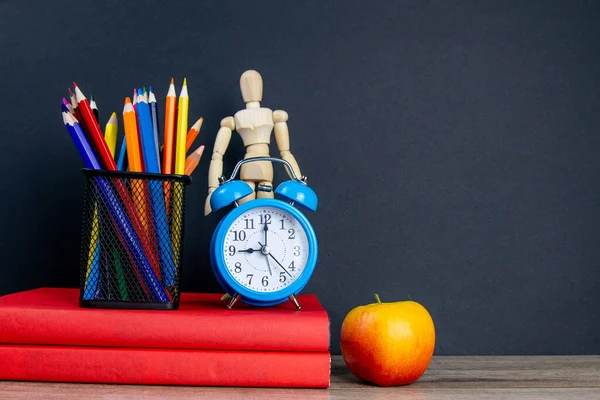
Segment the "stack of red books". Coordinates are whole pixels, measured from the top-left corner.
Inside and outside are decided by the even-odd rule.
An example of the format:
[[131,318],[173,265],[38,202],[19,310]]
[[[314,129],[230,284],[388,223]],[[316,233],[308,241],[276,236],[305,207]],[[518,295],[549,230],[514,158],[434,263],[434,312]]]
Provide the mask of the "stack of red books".
[[43,288],[0,297],[0,380],[179,385],[327,388],[330,382],[330,331],[328,314],[314,294],[297,296],[303,308],[298,312],[290,302],[275,307],[257,308],[238,303],[232,310],[227,310],[219,294],[182,293],[178,311],[90,309],[79,308],[79,289]]

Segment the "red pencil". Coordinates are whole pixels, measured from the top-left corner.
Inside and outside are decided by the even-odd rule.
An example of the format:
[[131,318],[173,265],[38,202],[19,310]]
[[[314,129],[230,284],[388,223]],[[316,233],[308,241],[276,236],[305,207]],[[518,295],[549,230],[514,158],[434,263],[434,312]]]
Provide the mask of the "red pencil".
[[74,87],[77,101],[79,106],[78,108],[89,131],[91,138],[95,145],[101,164],[107,169],[113,171],[118,170],[115,162],[105,141],[104,136],[86,98],[74,81]]
[[[70,97],[73,110],[73,114],[75,118],[79,123],[88,137],[88,141],[90,139],[88,130],[86,125],[85,122],[82,117],[80,110],[77,103],[75,94],[74,94],[70,88],[68,88],[68,90]],[[93,142],[89,143],[93,146]]]

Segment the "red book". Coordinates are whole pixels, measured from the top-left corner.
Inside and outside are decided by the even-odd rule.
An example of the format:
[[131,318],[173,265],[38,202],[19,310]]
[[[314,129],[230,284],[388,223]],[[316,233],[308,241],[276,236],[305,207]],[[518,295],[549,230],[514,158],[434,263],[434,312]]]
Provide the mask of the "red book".
[[220,300],[221,294],[206,294],[182,293],[179,310],[162,311],[154,310],[134,310],[88,309],[79,307],[79,289],[41,288],[0,297],[0,343],[20,344],[158,348],[163,349],[192,349],[262,351],[297,351],[328,352],[330,336],[328,315],[314,294],[297,296],[303,308],[297,312],[291,302],[268,308],[251,307],[238,302],[231,311],[224,308],[226,303]]
[[220,386],[277,387],[328,388],[330,383],[330,355],[326,352],[254,352],[207,350],[180,350],[46,346],[0,345],[0,380],[137,384]]

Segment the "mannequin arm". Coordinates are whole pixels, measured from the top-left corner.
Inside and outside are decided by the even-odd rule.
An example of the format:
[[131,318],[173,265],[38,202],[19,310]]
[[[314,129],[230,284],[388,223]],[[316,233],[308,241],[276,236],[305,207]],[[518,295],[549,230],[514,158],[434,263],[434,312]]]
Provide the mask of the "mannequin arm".
[[[278,149],[279,149],[281,158],[290,163],[294,172],[299,179],[302,178],[301,171],[295,158],[290,151],[290,144],[288,127],[287,125],[288,115],[285,111],[277,110],[273,114],[275,137]],[[288,175],[292,176],[288,173]]]
[[232,131],[235,127],[234,117],[226,117],[221,122],[219,130],[216,137],[209,169],[208,182],[209,189],[205,204],[205,215],[208,215],[212,211],[210,205],[210,198],[213,191],[219,186],[219,182],[218,178],[223,174],[223,157],[231,139]]

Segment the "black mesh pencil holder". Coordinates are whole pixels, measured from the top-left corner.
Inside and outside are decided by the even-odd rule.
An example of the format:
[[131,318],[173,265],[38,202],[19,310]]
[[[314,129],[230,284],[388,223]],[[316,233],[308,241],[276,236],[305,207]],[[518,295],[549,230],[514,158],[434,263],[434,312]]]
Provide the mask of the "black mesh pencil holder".
[[180,293],[179,289],[184,241],[185,191],[191,180],[189,176],[82,169],[86,179],[85,184],[80,265],[80,307],[101,308],[156,309],[165,310],[178,308]]

